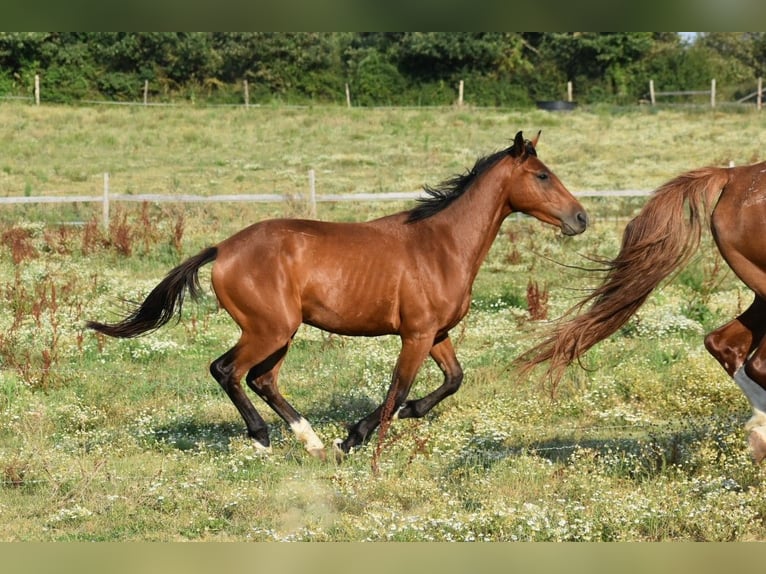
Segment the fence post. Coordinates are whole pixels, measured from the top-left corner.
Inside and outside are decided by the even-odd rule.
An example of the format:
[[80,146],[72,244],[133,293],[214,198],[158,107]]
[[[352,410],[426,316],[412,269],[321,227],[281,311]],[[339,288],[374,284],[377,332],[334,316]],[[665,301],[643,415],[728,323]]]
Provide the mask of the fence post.
[[758,77],[757,90],[757,110],[761,110],[762,108],[762,99],[763,81],[762,77]]
[[715,107],[716,93],[716,80],[712,78],[711,83],[711,107]]
[[310,169],[308,173],[309,179],[309,203],[310,215],[312,218],[316,218],[316,201],[315,178],[315,173],[314,169]]
[[105,171],[103,179],[103,190],[102,213],[102,222],[104,229],[108,229],[109,225],[109,173]]
[[243,82],[244,92],[245,108],[249,107],[249,85],[247,80],[245,79]]
[[464,80],[460,80],[459,84],[458,105],[458,106],[462,106],[464,101],[463,97],[464,93]]
[[143,105],[147,106],[148,102],[148,80],[145,80],[143,90]]
[[573,86],[571,81],[567,81],[567,101],[572,102],[573,100]]
[[35,104],[39,106],[40,104],[40,79],[39,74],[35,74],[34,81],[34,94]]
[[654,84],[653,80],[650,80],[649,83],[650,99],[651,105],[655,105],[655,95]]
[[347,82],[345,85],[345,92],[347,107],[349,108],[351,107],[350,90],[349,85]]

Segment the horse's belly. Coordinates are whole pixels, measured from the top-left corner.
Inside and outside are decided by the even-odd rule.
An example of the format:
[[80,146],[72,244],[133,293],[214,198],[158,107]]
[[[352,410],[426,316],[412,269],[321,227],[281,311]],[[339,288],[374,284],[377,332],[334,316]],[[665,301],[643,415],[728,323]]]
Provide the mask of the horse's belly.
[[370,312],[370,310],[352,309],[346,308],[336,309],[319,306],[312,306],[308,309],[304,309],[303,322],[310,325],[336,334],[356,336],[374,336],[398,333],[398,321],[394,321],[390,314],[382,310],[378,313]]
[[373,336],[398,332],[399,322],[398,305],[394,298],[367,292],[358,292],[346,289],[336,292],[323,290],[321,295],[305,293],[302,302],[303,322],[330,332],[348,335]]

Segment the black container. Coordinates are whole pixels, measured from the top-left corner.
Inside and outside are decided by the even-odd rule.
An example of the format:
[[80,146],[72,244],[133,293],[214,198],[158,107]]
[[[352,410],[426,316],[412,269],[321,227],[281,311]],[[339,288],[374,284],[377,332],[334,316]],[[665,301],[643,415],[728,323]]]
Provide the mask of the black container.
[[576,108],[577,104],[574,102],[558,100],[552,101],[536,101],[537,108],[550,111],[570,111]]

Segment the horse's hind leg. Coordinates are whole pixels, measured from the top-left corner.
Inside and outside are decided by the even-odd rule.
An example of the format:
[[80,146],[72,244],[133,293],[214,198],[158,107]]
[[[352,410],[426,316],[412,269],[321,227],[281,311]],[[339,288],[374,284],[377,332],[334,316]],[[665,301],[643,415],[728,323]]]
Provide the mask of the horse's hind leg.
[[457,359],[451,340],[447,336],[435,343],[430,352],[432,358],[443,372],[444,378],[442,385],[427,395],[417,400],[407,400],[396,414],[396,418],[422,417],[426,414],[445,398],[455,393],[461,386],[463,379],[463,371]]
[[742,367],[750,354],[758,346],[766,331],[766,301],[756,296],[752,304],[738,317],[707,335],[704,342],[707,350],[721,365],[731,377]]
[[254,439],[258,450],[270,451],[270,442],[267,425],[245,393],[240,384],[241,375],[237,373],[236,363],[237,347],[234,347],[216,360],[210,366],[210,372],[229,397],[239,412],[245,422],[249,436]]
[[708,335],[705,340],[706,348],[732,377],[746,396],[754,413],[745,428],[750,431],[750,444],[754,460],[758,463],[766,457],[766,341],[763,337],[766,333],[766,302],[757,295],[752,305],[739,317]]
[[746,361],[744,366],[737,370],[733,377],[749,401],[753,410],[753,415],[745,425],[745,429],[750,431],[749,440],[753,458],[759,464],[766,456],[766,342],[762,339],[760,344],[750,358]]
[[293,408],[280,392],[277,385],[278,373],[288,349],[289,343],[265,360],[251,368],[247,375],[246,380],[248,386],[266,402],[288,425],[310,454],[324,460],[326,455],[324,445],[305,418]]

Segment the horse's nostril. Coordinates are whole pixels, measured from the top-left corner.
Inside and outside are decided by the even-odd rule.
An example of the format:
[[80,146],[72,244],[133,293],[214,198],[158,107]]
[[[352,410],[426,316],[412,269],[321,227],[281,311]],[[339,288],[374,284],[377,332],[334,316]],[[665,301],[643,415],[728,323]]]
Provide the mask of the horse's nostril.
[[576,216],[577,221],[582,224],[586,226],[587,226],[588,222],[588,218],[587,213],[583,212],[578,212]]

